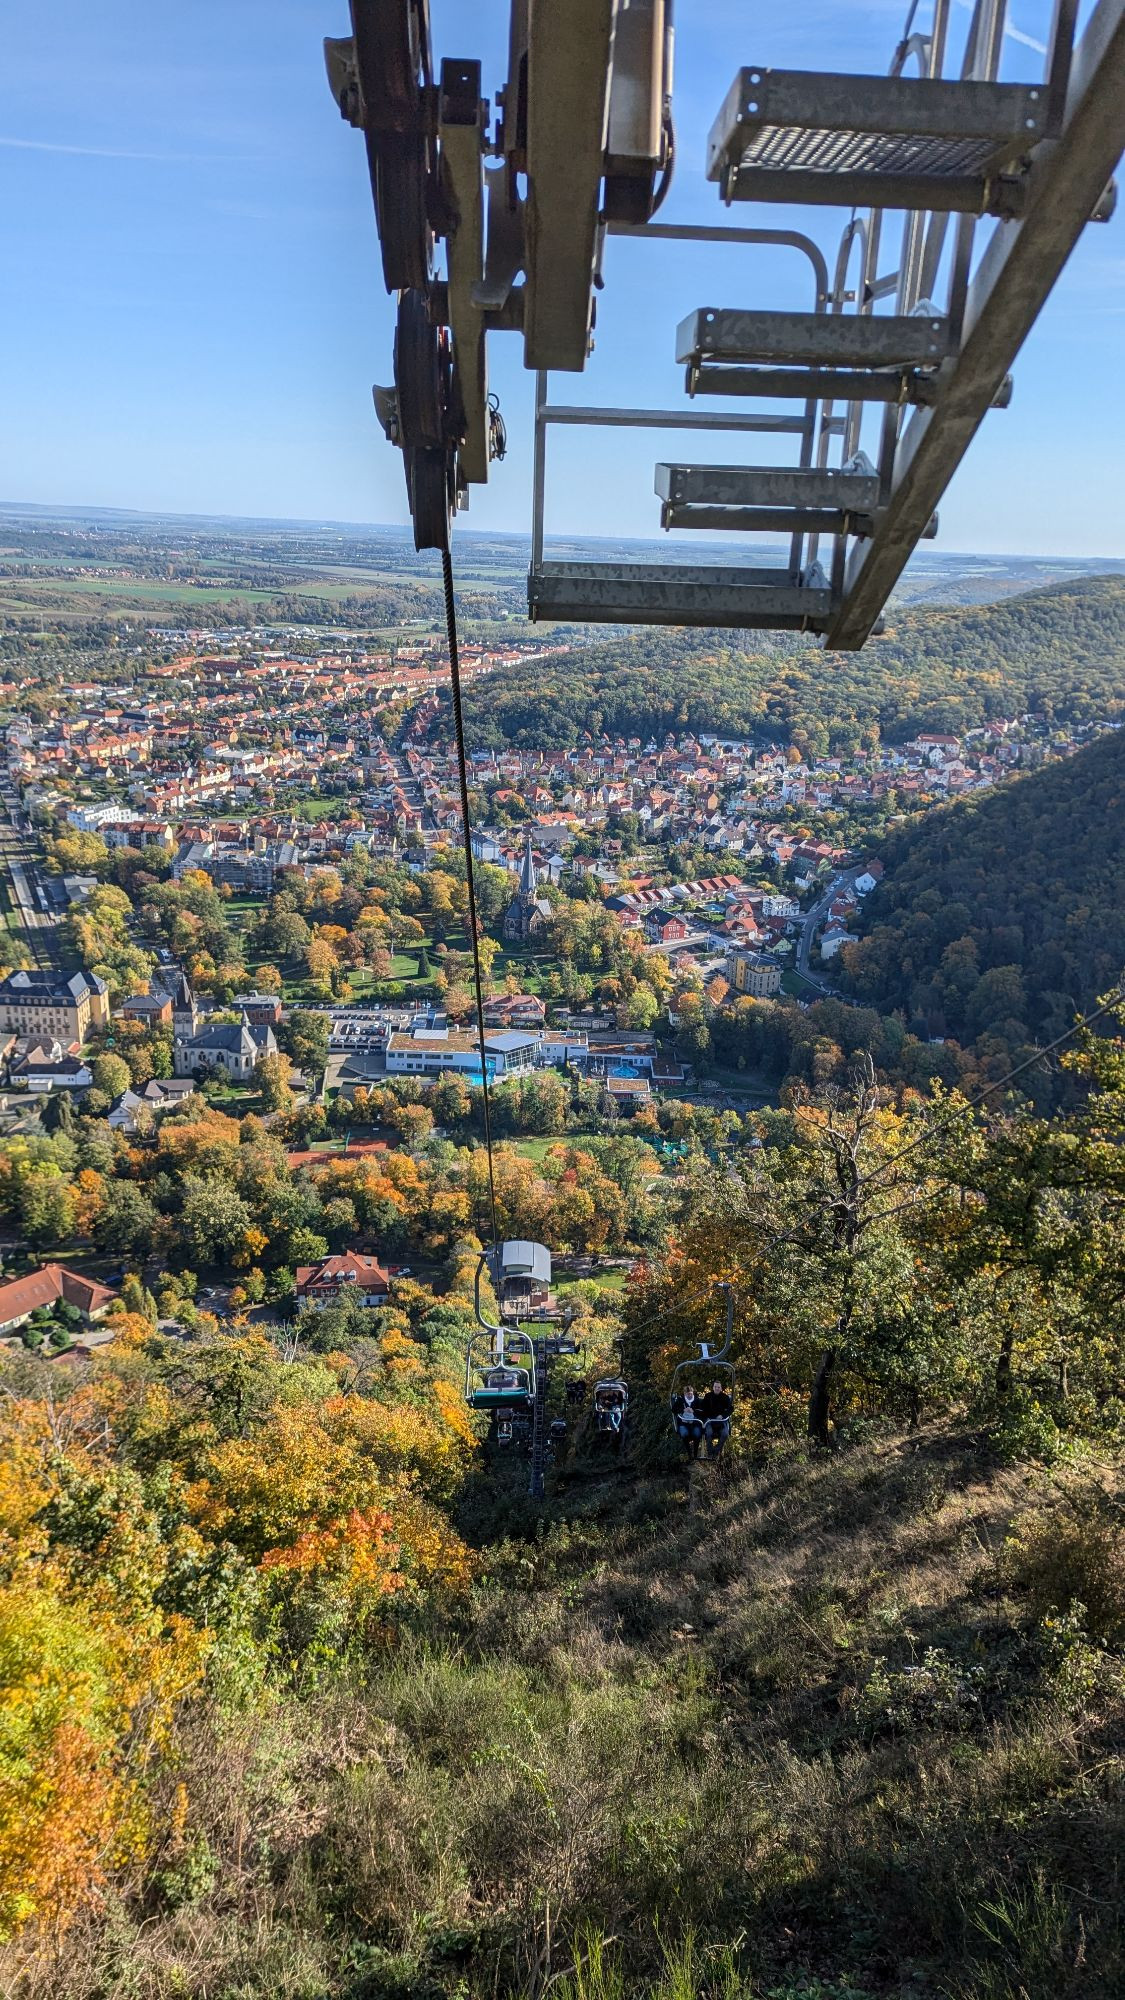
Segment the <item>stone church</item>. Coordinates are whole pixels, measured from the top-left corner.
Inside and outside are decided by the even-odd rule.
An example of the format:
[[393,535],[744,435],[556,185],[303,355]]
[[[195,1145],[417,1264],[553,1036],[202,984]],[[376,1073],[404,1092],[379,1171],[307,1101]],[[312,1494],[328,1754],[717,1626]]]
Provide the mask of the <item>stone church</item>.
[[527,943],[542,933],[552,915],[551,903],[536,895],[536,873],[530,829],[525,836],[525,848],[520,869],[518,890],[507,907],[503,922],[504,941],[511,943]]

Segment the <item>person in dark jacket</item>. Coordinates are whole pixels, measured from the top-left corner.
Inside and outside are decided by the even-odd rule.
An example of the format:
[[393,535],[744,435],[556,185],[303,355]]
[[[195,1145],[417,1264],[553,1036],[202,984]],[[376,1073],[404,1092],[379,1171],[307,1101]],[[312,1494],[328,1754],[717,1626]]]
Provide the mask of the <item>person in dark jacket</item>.
[[672,1398],[672,1407],[678,1434],[687,1447],[691,1458],[698,1459],[703,1435],[703,1425],[695,1399],[694,1388],[689,1384],[682,1393]]
[[721,1380],[716,1379],[698,1404],[698,1414],[701,1419],[709,1458],[718,1458],[729,1435],[733,1408],[732,1398],[724,1388]]

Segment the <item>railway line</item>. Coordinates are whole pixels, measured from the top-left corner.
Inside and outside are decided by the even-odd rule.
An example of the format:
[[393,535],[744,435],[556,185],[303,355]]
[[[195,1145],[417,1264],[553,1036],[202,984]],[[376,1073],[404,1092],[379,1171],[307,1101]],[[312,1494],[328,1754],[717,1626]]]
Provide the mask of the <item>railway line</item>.
[[53,946],[56,921],[44,906],[45,898],[39,879],[39,863],[34,841],[21,828],[18,800],[6,793],[2,799],[7,818],[0,818],[0,854],[7,877],[13,908],[19,913],[22,934],[37,970],[46,971],[55,968],[56,956]]

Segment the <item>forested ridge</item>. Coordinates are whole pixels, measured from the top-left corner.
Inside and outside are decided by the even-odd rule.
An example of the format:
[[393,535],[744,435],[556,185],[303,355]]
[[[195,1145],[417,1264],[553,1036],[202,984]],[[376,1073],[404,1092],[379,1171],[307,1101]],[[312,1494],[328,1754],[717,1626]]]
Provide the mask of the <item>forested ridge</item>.
[[[466,695],[467,726],[473,744],[553,748],[573,745],[587,733],[643,738],[690,730],[794,739],[819,752],[849,750],[876,728],[889,742],[905,741],[920,730],[958,733],[992,719],[1035,711],[1066,723],[1125,713],[1125,579],[1095,577],[1053,586],[985,607],[905,612],[857,655],[827,653],[803,639],[746,640],[728,633],[657,628],[625,632],[573,650],[548,678],[536,662],[500,671]],[[447,714],[435,726],[448,729]]]
[[844,954],[848,982],[854,994],[884,1010],[900,1009],[931,1032],[969,1042],[982,1035],[999,1036],[1010,1045],[1051,1040],[1121,979],[1125,964],[1125,730],[1109,734],[1072,757],[989,794],[961,801],[893,831],[881,850],[886,877],[865,908],[865,936]]

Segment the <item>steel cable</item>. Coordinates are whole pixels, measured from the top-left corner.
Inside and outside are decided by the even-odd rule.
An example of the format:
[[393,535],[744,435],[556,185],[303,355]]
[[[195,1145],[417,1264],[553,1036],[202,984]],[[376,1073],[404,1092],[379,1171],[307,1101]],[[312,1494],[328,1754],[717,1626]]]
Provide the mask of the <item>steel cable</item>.
[[484,1134],[487,1159],[492,1243],[497,1249],[500,1243],[493,1153],[490,1092],[486,1052],[483,983],[480,955],[474,865],[472,850],[467,768],[452,561],[451,552],[447,547],[441,551],[442,571],[450,665],[451,694],[458,765],[467,895],[467,921],[473,965],[476,1018],[482,1082]]

